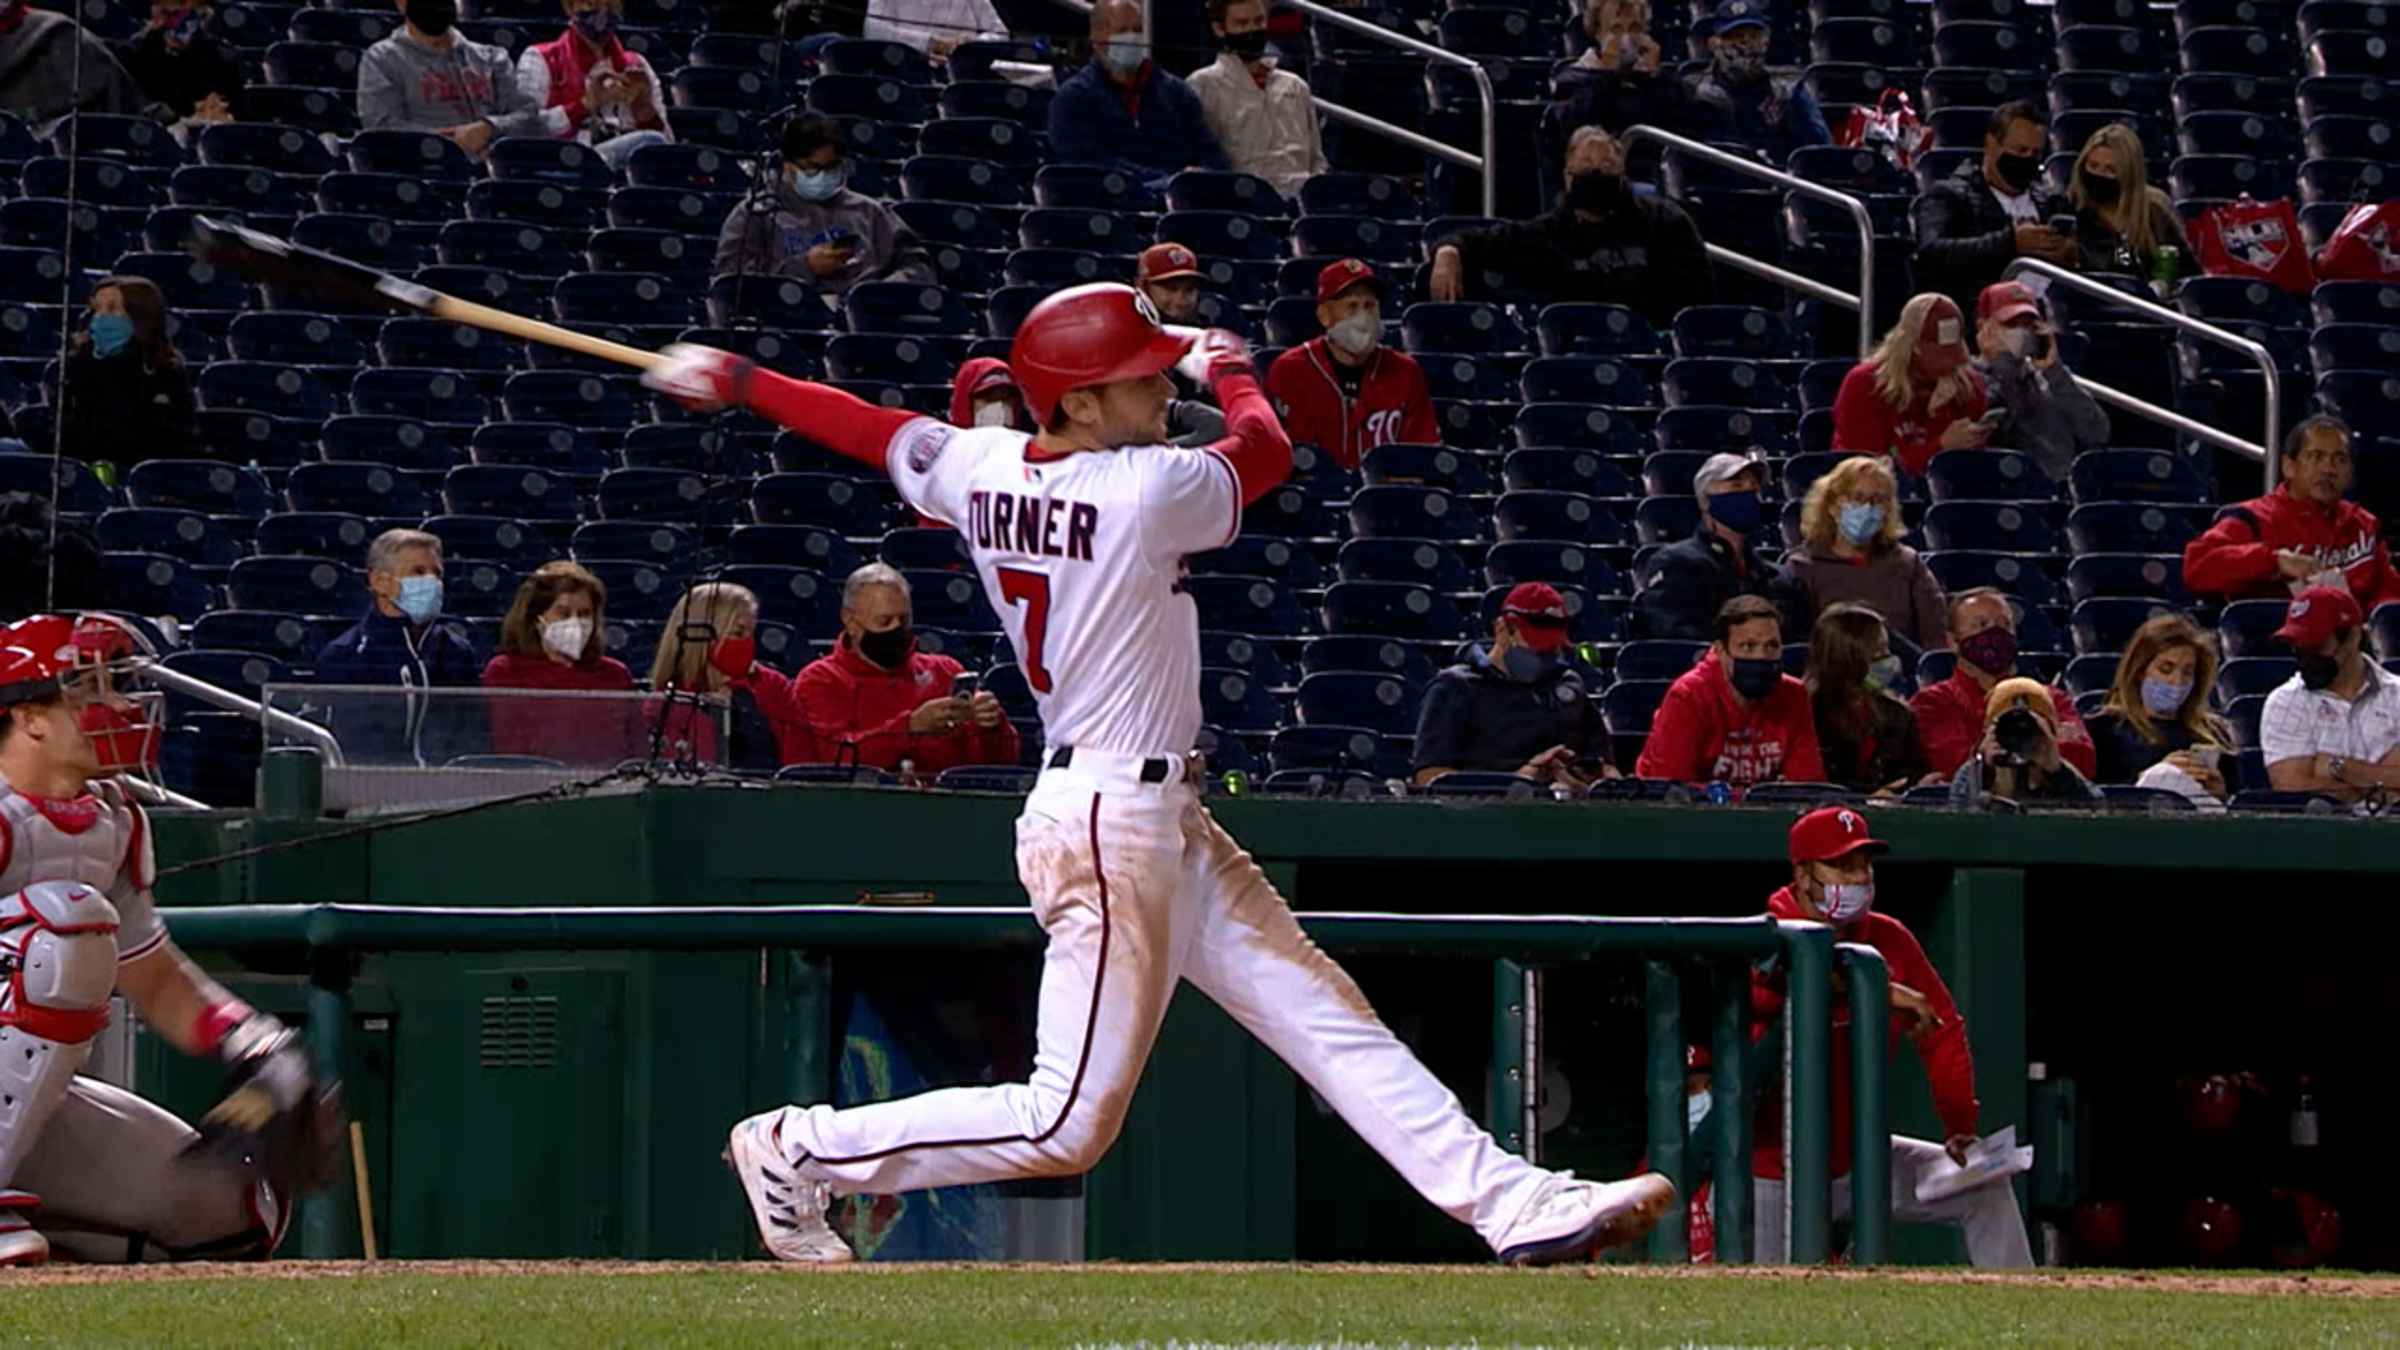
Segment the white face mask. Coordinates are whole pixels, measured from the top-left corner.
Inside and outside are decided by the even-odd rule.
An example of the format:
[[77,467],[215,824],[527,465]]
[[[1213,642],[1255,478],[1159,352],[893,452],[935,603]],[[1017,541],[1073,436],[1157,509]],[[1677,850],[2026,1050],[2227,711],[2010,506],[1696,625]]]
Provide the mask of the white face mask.
[[1696,1132],[1710,1113],[1713,1101],[1713,1094],[1708,1089],[1687,1094],[1687,1132]]
[[592,620],[585,618],[568,618],[544,622],[541,631],[543,643],[547,650],[568,661],[576,661],[582,657],[592,632]]
[[974,409],[972,419],[973,425],[979,427],[1007,427],[1013,425],[1009,407],[1005,402],[996,400],[984,403]]
[[1337,322],[1327,330],[1328,340],[1352,357],[1362,356],[1372,351],[1380,342],[1381,326],[1379,315],[1360,311]]
[[1846,924],[1862,916],[1872,908],[1875,887],[1871,881],[1863,883],[1826,883],[1822,889],[1820,908],[1829,922],[1838,925]]

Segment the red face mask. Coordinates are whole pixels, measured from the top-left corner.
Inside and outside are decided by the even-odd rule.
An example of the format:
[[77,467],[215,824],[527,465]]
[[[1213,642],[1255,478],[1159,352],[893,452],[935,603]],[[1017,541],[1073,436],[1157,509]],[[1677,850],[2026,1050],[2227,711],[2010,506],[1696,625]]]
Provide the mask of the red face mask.
[[741,679],[748,675],[755,661],[755,640],[752,636],[722,638],[710,646],[710,662],[712,667],[728,678]]

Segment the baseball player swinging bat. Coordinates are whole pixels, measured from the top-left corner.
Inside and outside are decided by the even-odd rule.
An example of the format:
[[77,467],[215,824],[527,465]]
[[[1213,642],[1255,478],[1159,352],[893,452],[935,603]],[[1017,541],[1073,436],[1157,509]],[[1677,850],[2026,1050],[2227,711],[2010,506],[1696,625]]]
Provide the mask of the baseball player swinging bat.
[[254,279],[315,295],[411,312],[570,350],[648,371],[666,362],[666,356],[458,298],[397,277],[364,264],[204,215],[195,220],[191,251],[202,260]]

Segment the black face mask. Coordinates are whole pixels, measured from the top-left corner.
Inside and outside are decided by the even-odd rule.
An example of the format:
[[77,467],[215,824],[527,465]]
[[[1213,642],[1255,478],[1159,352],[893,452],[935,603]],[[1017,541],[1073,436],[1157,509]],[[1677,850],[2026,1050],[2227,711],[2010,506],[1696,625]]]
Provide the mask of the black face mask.
[[1777,687],[1782,674],[1781,661],[1775,658],[1731,658],[1728,682],[1744,699],[1755,700],[1764,698]]
[[2040,161],[2037,156],[2001,154],[1996,158],[1995,173],[2015,193],[2022,193],[2033,184],[2040,170]]
[[1628,192],[1623,175],[1592,171],[1587,171],[1573,178],[1567,188],[1567,201],[1570,208],[1601,214],[1612,212],[1626,200]]
[[2340,675],[2342,659],[2337,655],[2301,653],[2296,656],[2299,675],[2305,687],[2315,692],[2330,688]]
[[1264,55],[1268,39],[1268,32],[1262,28],[1243,32],[1228,32],[1220,36],[1220,47],[1246,62],[1260,60]]
[[456,0],[410,0],[405,15],[408,22],[426,35],[438,38],[450,32],[458,18]]
[[904,623],[888,630],[862,632],[853,643],[861,656],[883,669],[897,669],[903,663],[913,644],[913,630],[911,625]]
[[2118,178],[2087,175],[2084,183],[2086,197],[2092,205],[2103,207],[2113,206],[2119,199],[2120,185]]

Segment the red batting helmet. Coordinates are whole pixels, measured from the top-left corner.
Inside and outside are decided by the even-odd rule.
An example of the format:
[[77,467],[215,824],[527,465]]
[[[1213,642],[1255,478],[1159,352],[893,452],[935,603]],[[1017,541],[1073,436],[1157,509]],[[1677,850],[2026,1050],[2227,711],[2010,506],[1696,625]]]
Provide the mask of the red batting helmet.
[[1008,365],[1038,426],[1048,425],[1062,396],[1071,390],[1149,376],[1165,370],[1185,354],[1191,339],[1168,334],[1151,302],[1132,287],[1117,283],[1094,283],[1064,289],[1039,302],[1023,319],[1012,344]]

